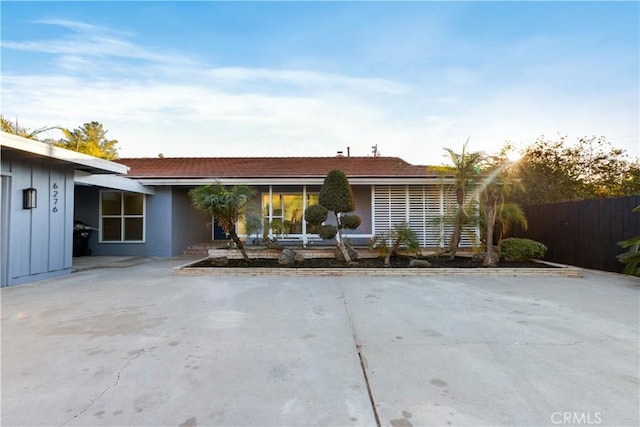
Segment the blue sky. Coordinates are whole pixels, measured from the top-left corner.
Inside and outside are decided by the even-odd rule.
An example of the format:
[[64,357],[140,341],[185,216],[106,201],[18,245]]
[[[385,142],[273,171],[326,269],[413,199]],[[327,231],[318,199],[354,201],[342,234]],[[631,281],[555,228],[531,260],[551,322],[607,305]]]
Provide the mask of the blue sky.
[[55,125],[73,128],[91,120],[101,121],[119,143],[121,156],[256,156],[329,156],[350,146],[352,155],[368,156],[376,143],[382,155],[399,156],[415,164],[442,164],[444,147],[459,149],[468,137],[470,149],[495,152],[507,141],[522,146],[543,135],[551,140],[565,134],[571,140],[581,136],[602,135],[634,157],[640,156],[639,121],[639,25],[639,2],[202,2],[1,2],[2,17],[2,114],[28,128]]

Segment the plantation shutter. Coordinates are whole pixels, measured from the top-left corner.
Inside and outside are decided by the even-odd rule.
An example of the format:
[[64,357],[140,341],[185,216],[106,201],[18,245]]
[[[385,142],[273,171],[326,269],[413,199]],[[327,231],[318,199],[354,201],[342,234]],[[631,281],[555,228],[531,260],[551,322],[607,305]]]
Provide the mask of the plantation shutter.
[[408,188],[408,195],[409,215],[408,222],[410,227],[416,235],[419,243],[422,247],[426,246],[427,234],[427,228],[425,222],[425,215],[427,208],[427,201],[425,193],[425,185],[410,185]]
[[373,188],[373,201],[374,231],[373,229],[374,234],[379,235],[388,234],[390,227],[390,218],[391,214],[390,207],[390,185],[375,185]]
[[[384,234],[388,235],[393,226],[397,224],[408,223],[416,235],[421,247],[443,247],[448,244],[453,231],[453,218],[456,208],[456,196],[450,187],[439,185],[374,185],[373,190],[373,196],[374,234],[379,236]],[[477,227],[464,226],[460,244],[461,247],[471,247],[477,242]]]
[[408,223],[418,238],[421,247],[436,247],[440,245],[442,241],[442,223],[440,186],[428,185],[410,185],[408,188],[409,212]]
[[408,210],[407,185],[375,185],[374,190],[374,233],[379,236],[384,235],[389,235],[394,225],[408,222]]

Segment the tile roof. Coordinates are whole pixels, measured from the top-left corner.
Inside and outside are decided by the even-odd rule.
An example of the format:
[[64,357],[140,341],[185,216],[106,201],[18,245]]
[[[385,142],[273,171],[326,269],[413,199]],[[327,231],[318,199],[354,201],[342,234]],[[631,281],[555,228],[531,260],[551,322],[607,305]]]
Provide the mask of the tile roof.
[[297,178],[324,177],[330,170],[337,169],[342,170],[349,177],[419,177],[438,176],[439,174],[433,167],[427,166],[412,165],[397,157],[220,157],[218,158],[122,158],[117,161],[130,167],[127,176],[133,178]]

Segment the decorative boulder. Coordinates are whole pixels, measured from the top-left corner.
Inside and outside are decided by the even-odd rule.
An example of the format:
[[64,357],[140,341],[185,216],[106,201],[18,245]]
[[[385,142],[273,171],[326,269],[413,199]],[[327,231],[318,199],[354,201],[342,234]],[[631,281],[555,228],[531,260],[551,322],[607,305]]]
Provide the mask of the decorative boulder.
[[227,257],[225,256],[221,257],[216,257],[210,258],[210,261],[213,266],[223,266],[227,265],[229,261]]
[[299,263],[297,264],[303,263],[305,259],[304,255],[303,255],[299,253],[295,253],[295,258],[294,256],[295,263]]
[[278,264],[281,265],[288,266],[293,265],[296,261],[296,253],[293,251],[289,249],[286,248],[281,251],[278,261]]
[[431,266],[431,265],[428,260],[415,259],[411,259],[409,263],[409,267],[412,268],[427,268]]

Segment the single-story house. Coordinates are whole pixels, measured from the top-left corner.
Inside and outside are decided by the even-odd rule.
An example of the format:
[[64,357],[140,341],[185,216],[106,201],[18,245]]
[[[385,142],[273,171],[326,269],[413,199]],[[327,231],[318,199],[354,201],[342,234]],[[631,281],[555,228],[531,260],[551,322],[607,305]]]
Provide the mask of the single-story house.
[[[190,189],[217,181],[229,186],[240,184],[252,186],[256,192],[248,207],[248,213],[261,219],[267,234],[292,244],[317,245],[326,244],[304,220],[304,209],[318,201],[318,195],[326,174],[336,168],[346,173],[353,190],[357,214],[362,218],[361,226],[344,234],[356,245],[368,245],[374,237],[388,233],[395,224],[408,223],[416,233],[422,247],[444,247],[452,226],[440,220],[454,209],[455,196],[451,190],[451,179],[432,167],[413,165],[397,157],[355,157],[338,155],[333,157],[177,158],[125,158],[111,162],[6,133],[0,132],[1,155],[1,286],[24,283],[70,273],[74,251],[74,227],[78,222],[94,228],[87,243],[93,255],[119,255],[169,257],[182,254],[190,245],[228,239],[213,218],[208,218],[193,208],[188,193]],[[470,247],[479,239],[478,229],[468,229],[463,236],[461,246]],[[251,245],[256,237],[246,236],[244,220],[237,224],[239,234]]]
[[[250,185],[257,191],[246,210],[261,217],[268,234],[292,243],[320,245],[324,243],[303,219],[306,207],[316,203],[325,176],[332,169],[342,170],[347,176],[354,192],[356,209],[354,213],[361,217],[363,223],[355,230],[348,230],[345,234],[355,245],[368,245],[374,236],[386,233],[397,223],[409,223],[423,247],[441,247],[451,231],[451,226],[439,220],[452,210],[455,199],[450,187],[451,180],[432,167],[413,165],[397,157],[357,157],[338,156],[330,157],[178,158],[124,158],[117,161],[129,168],[127,177],[154,191],[152,195],[85,186],[76,186],[75,218],[100,230],[92,236],[90,245],[95,255],[175,256],[183,253],[190,244],[228,239],[212,218],[208,218],[193,209],[188,193],[191,188],[217,181],[230,186],[239,184]],[[464,235],[461,246],[469,247],[479,236],[474,229]],[[245,234],[244,221],[238,224],[238,231],[250,244],[256,239]],[[284,224],[285,230],[275,227],[275,223]]]

